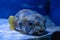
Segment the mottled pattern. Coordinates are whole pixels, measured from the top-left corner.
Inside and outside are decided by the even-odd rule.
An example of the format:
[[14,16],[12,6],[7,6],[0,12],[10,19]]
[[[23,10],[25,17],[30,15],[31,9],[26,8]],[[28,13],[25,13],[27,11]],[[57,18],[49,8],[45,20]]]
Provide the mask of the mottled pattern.
[[[20,27],[21,31],[25,32],[27,34],[31,34],[35,33],[40,35],[40,34],[44,32],[45,30],[46,29],[44,23],[45,25],[45,18],[37,12],[35,11],[33,11],[28,9],[25,9],[21,10],[15,15],[16,19],[16,24],[17,24],[16,28],[18,28]],[[17,29],[17,30],[18,30],[19,29]]]

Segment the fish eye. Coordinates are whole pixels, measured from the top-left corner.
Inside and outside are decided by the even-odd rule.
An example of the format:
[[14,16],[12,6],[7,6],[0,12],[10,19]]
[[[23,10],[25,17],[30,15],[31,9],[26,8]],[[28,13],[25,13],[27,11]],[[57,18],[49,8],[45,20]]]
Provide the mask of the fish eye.
[[34,24],[32,23],[34,22],[30,21],[28,22],[30,26]]
[[33,23],[29,23],[29,25],[33,25]]

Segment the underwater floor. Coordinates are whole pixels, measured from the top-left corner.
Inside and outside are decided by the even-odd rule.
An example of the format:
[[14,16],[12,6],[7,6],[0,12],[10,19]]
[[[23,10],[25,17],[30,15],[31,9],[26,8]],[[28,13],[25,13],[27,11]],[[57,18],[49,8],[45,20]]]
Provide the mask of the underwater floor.
[[[9,24],[7,19],[0,19],[0,40],[20,40],[29,39],[33,40],[31,39],[36,39],[40,38],[44,37],[48,35],[50,35],[54,32],[58,30],[59,32],[60,28],[60,27],[56,27],[54,23],[52,22],[48,16],[46,16],[46,21],[47,19],[46,24],[46,29],[47,27],[46,31],[50,32],[45,35],[39,36],[26,35],[20,33],[14,30],[12,32],[9,28]],[[40,40],[41,39],[39,39],[39,40]]]

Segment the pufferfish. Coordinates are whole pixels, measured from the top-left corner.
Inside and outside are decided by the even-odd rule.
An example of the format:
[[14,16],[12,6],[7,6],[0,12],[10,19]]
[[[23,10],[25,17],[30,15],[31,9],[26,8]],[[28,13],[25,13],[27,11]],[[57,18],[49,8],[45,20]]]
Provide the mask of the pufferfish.
[[41,33],[45,32],[46,29],[45,24],[45,18],[40,14],[38,12],[27,9],[23,9],[23,10],[18,11],[16,15],[15,16],[11,16],[9,17],[10,29],[13,30],[19,30],[17,31],[22,32],[26,34],[36,34],[34,33],[39,34],[43,34]]

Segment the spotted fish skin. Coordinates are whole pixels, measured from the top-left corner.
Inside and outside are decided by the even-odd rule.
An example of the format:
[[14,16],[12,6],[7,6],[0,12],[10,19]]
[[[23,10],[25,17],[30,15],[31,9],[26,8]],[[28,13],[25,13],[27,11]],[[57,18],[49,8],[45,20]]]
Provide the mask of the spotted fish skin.
[[27,34],[32,34],[36,32],[39,33],[39,32],[42,33],[39,31],[45,31],[46,29],[44,24],[45,22],[45,18],[37,12],[35,11],[33,11],[28,9],[24,9],[19,11],[18,12],[15,16],[16,20],[17,28],[21,28],[19,29],[21,30]]

